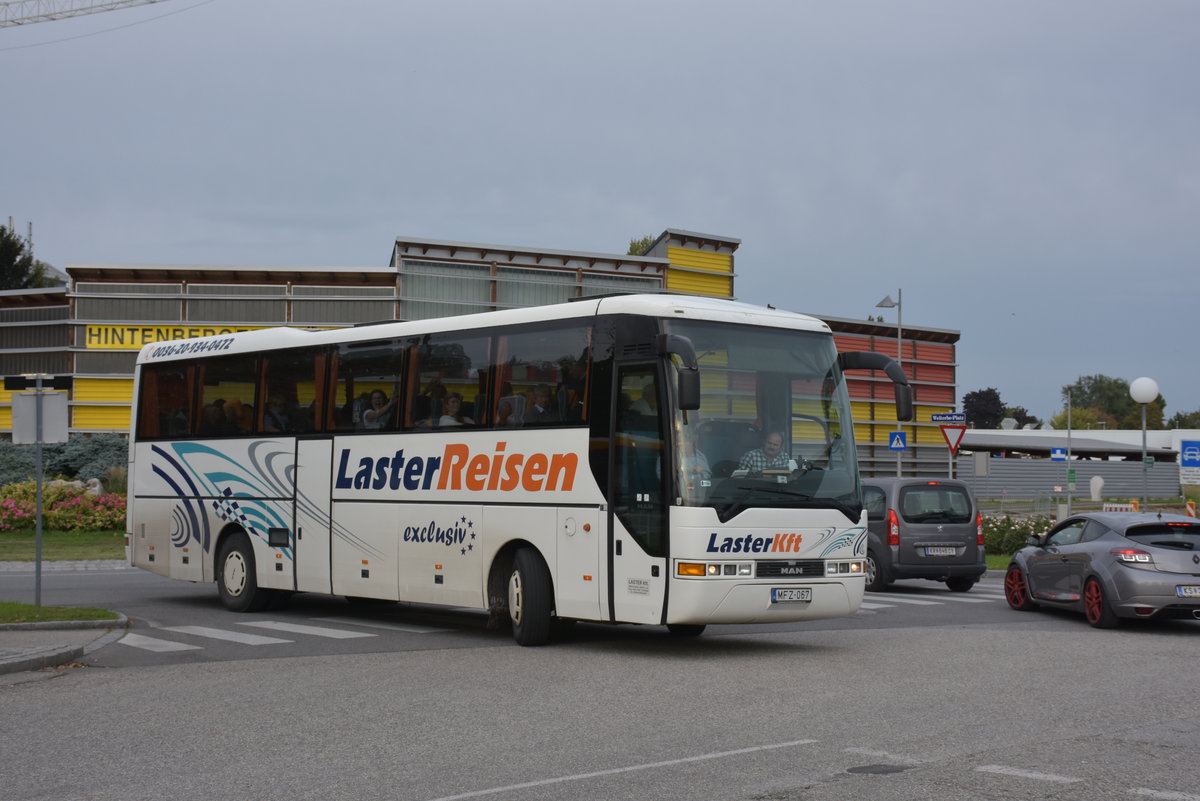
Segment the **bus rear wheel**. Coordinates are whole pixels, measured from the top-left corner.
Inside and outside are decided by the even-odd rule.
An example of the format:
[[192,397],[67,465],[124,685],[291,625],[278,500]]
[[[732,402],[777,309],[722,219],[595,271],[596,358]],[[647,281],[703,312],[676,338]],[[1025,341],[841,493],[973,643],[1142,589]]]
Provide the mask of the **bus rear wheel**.
[[217,567],[217,581],[219,597],[223,605],[229,610],[239,612],[249,612],[262,611],[274,598],[274,592],[257,587],[257,582],[255,561],[251,544],[245,534],[237,534],[224,541],[218,554]]
[[521,646],[539,646],[545,644],[549,638],[552,618],[552,589],[548,570],[537,552],[529,548],[522,548],[516,552],[508,587],[508,605],[514,638]]

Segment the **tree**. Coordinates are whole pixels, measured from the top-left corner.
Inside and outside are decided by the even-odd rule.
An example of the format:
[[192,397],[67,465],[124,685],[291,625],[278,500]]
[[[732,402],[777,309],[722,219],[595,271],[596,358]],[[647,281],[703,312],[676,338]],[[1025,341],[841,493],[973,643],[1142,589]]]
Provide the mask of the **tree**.
[[51,268],[45,263],[35,259],[26,241],[6,226],[0,226],[0,290],[21,289],[55,286],[57,282],[51,276]]
[[[1070,426],[1073,430],[1098,429],[1110,430],[1119,428],[1117,420],[1111,416],[1096,408],[1072,406]],[[1067,429],[1067,413],[1065,408],[1050,421],[1053,429],[1063,430]]]
[[[1065,421],[1065,406],[1069,393],[1074,415],[1076,409],[1093,409],[1097,411],[1101,419],[1111,419],[1113,427],[1121,429],[1141,429],[1141,407],[1130,395],[1130,384],[1123,379],[1098,374],[1093,376],[1080,376],[1073,385],[1063,386],[1064,413],[1055,417],[1057,421],[1061,415]],[[1147,428],[1161,428],[1166,402],[1160,394],[1155,401],[1147,405]]]
[[966,393],[962,399],[962,406],[968,425],[978,429],[997,429],[1004,416],[1005,409],[997,389],[988,388]]
[[1032,424],[1036,426],[1041,424],[1041,420],[1030,414],[1026,408],[1020,406],[1006,407],[1003,412],[1005,417],[1014,419],[1018,427],[1022,428],[1027,425]]
[[1166,424],[1166,428],[1175,429],[1200,429],[1200,410],[1186,413],[1178,412],[1169,419]]
[[655,241],[655,236],[647,235],[640,238],[631,238],[627,255],[641,256],[645,253]]

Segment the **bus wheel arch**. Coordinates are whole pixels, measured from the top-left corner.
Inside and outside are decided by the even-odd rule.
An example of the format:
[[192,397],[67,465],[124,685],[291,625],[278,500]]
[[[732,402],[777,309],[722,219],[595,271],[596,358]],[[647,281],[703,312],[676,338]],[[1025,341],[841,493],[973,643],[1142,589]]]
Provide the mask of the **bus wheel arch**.
[[537,548],[525,541],[515,541],[507,544],[497,553],[488,576],[489,624],[497,627],[503,619],[511,625],[514,638],[520,645],[533,646],[542,645],[549,639],[554,618],[554,588],[549,568]]
[[218,539],[214,570],[220,601],[230,611],[245,612],[261,611],[275,599],[275,592],[258,587],[256,565],[253,548],[249,537],[243,529],[234,525],[226,528]]

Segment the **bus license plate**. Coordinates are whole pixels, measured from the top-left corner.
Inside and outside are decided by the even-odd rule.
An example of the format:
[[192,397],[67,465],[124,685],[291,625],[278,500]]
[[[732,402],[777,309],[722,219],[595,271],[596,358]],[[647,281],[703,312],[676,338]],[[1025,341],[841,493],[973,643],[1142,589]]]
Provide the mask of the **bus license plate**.
[[952,556],[956,555],[956,547],[926,547],[925,550],[927,556]]
[[1200,598],[1200,586],[1192,585],[1181,585],[1177,587],[1177,596],[1187,598]]
[[772,603],[793,603],[798,602],[802,603],[811,602],[812,598],[812,589],[808,587],[801,588],[772,588],[771,593],[771,599]]

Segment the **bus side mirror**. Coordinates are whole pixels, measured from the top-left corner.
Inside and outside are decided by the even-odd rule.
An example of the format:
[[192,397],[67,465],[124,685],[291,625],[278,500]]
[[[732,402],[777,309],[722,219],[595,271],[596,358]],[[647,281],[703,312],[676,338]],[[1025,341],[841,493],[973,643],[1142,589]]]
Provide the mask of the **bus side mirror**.
[[686,337],[675,334],[662,333],[657,336],[657,351],[660,356],[677,356],[681,362],[678,368],[677,402],[680,410],[685,411],[700,409],[700,385],[698,364],[693,343]]
[[913,391],[903,370],[898,363],[885,355],[877,352],[862,351],[840,353],[838,357],[838,364],[843,371],[858,369],[883,370],[894,383],[895,401],[898,421],[911,421],[913,417]]

